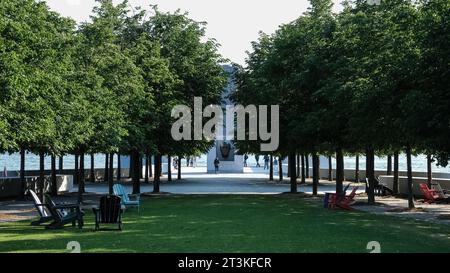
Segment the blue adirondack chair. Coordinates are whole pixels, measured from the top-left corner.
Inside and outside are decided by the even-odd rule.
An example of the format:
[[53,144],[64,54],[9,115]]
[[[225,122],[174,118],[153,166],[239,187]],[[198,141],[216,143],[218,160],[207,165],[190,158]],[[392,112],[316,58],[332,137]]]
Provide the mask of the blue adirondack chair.
[[[137,207],[139,213],[140,203],[140,194],[127,194],[124,187],[120,184],[114,184],[113,187],[114,195],[121,197],[121,201],[122,203],[126,208],[131,207]],[[130,200],[130,198],[132,199],[134,200]]]

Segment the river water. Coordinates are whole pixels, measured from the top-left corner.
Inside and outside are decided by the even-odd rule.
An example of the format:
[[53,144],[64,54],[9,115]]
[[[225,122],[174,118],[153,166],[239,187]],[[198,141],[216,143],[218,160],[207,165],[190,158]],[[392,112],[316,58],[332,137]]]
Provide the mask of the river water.
[[[3,170],[5,166],[7,170],[11,171],[20,169],[20,154],[16,153],[11,155],[6,154],[0,155],[0,170]],[[413,171],[426,171],[426,155],[419,155],[417,156],[413,156],[412,161],[412,167]],[[27,170],[39,170],[39,156],[32,154],[26,154],[26,162],[25,166]],[[387,165],[387,161],[385,157],[375,157],[375,169],[381,170],[385,170]],[[98,154],[94,157],[95,159],[94,164],[95,168],[104,168],[105,162],[105,155]],[[70,155],[64,157],[63,164],[64,162],[64,169],[74,169],[74,156]],[[345,169],[355,169],[355,157],[344,157],[344,165]],[[400,155],[399,160],[399,170],[406,170],[406,159],[405,155]],[[439,167],[433,164],[433,172],[441,172],[450,173],[450,167]],[[206,155],[203,155],[196,160],[197,166],[206,166]],[[361,155],[359,164],[361,170],[365,170],[365,157]],[[250,155],[247,163],[251,166],[256,165],[256,161],[254,156]],[[86,168],[90,168],[90,156],[85,156],[85,164]],[[50,169],[50,157],[46,157],[45,164],[46,169]],[[325,168],[329,165],[328,164],[324,157],[320,167]],[[114,166],[117,167],[117,158],[115,155],[114,160]],[[263,164],[263,157],[260,155],[260,163]],[[123,169],[127,167],[123,162],[122,164]],[[335,166],[335,161],[333,158],[333,169]],[[128,160],[124,158],[124,162],[128,162]],[[181,163],[185,165],[185,160]]]

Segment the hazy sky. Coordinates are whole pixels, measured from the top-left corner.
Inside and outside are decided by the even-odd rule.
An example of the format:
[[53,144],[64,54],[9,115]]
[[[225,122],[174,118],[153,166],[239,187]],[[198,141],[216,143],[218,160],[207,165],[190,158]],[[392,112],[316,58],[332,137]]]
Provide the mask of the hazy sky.
[[[225,57],[236,63],[243,64],[246,56],[245,50],[251,50],[251,41],[258,39],[258,32],[261,31],[268,33],[273,33],[279,25],[293,20],[306,11],[309,4],[307,0],[129,0],[131,6],[136,6],[147,7],[151,4],[158,4],[160,11],[174,11],[178,9],[189,12],[190,17],[198,21],[205,21],[208,23],[207,28],[207,36],[215,39],[221,44],[220,53]],[[70,17],[79,22],[87,21],[95,4],[95,0],[46,0],[51,9],[58,12],[64,16]],[[336,11],[340,9],[339,0],[334,0]],[[121,2],[120,0],[114,0],[115,4]]]

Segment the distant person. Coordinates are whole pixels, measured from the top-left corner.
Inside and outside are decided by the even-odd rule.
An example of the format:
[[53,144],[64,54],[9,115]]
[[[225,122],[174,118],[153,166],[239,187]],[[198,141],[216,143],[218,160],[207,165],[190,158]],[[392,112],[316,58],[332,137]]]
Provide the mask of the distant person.
[[173,165],[174,169],[178,169],[178,157],[175,157],[173,160]]
[[259,157],[259,155],[255,155],[256,165],[256,167],[260,167],[259,160],[260,155]]
[[248,167],[247,163],[248,157],[248,156],[246,153],[244,156],[244,167]]
[[264,170],[269,169],[269,157],[270,156],[266,155],[264,157]]
[[278,160],[276,156],[274,159],[273,166],[275,171],[278,171]]
[[186,157],[186,167],[189,167],[190,161],[190,157]]
[[220,162],[217,156],[215,160],[214,161],[215,171],[216,175],[219,170],[219,166]]

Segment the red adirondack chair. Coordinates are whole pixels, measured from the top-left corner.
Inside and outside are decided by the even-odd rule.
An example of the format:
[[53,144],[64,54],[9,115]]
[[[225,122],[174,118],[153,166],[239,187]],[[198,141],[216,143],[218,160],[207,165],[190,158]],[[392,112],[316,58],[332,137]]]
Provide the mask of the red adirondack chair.
[[350,206],[356,202],[354,199],[358,186],[356,186],[349,195],[341,195],[334,193],[329,196],[329,200],[328,207],[332,209],[336,208],[337,207],[348,210],[354,209]]
[[448,203],[450,202],[450,198],[449,197],[445,198],[442,198],[437,190],[428,188],[428,185],[425,183],[420,183],[420,189],[424,195],[424,202],[427,203],[431,204],[432,203],[440,203],[444,202]]

